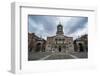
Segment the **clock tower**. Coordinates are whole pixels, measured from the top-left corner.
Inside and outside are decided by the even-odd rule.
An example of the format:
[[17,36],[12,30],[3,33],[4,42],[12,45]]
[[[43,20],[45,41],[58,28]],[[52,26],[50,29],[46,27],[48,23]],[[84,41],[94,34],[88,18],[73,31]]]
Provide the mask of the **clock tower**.
[[56,34],[59,35],[63,35],[64,34],[63,31],[63,27],[60,22],[57,27],[57,31]]

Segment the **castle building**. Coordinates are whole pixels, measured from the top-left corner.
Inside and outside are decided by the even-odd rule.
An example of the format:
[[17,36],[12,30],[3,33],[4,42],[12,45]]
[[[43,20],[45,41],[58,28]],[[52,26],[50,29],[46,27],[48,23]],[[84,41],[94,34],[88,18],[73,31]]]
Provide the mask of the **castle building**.
[[43,39],[44,38],[39,37],[36,35],[34,34],[36,33],[28,33],[28,51],[31,52],[57,52],[55,53],[60,52],[66,53],[71,52],[88,52],[88,35],[87,34],[83,35],[80,37],[74,40],[73,41],[73,37],[69,37],[64,35],[63,28],[62,24],[60,22],[57,27],[57,31],[55,36],[47,37],[47,40]]
[[29,52],[41,52],[39,51],[44,52],[45,51],[46,41],[43,39],[35,35],[35,33],[28,33],[28,48]]
[[88,52],[88,35],[86,34],[84,35],[83,35],[75,40],[74,41],[74,46],[75,52]]
[[69,52],[73,52],[74,51],[73,38],[74,37],[69,37],[64,35],[63,28],[63,27],[60,22],[57,27],[57,31],[55,36],[49,37],[47,37],[46,46],[46,51],[51,52],[62,52],[66,53]]

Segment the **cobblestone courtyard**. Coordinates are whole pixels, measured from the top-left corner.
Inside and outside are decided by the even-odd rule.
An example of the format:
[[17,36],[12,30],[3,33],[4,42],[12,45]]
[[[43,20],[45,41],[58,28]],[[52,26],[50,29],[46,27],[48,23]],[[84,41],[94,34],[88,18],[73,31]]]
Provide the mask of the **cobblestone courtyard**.
[[75,59],[84,58],[88,58],[88,53],[86,52],[80,52],[66,53],[58,53],[44,52],[30,52],[28,56],[28,59],[29,61],[34,60],[49,60],[62,59]]

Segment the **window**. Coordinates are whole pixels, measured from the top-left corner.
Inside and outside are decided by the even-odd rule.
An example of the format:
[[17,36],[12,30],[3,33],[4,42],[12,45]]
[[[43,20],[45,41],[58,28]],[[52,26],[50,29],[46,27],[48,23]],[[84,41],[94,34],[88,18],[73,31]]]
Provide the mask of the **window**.
[[57,43],[57,39],[55,39],[56,45]]
[[64,43],[65,39],[62,39],[64,45]]
[[68,43],[71,44],[71,42]]
[[57,48],[57,46],[54,47]]
[[66,48],[66,46],[63,46],[63,48]]

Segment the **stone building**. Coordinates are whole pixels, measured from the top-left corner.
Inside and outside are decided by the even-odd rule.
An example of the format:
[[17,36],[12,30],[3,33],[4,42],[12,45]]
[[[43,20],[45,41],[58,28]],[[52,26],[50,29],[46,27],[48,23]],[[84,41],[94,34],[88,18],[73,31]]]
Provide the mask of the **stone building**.
[[63,26],[59,23],[57,27],[57,30],[56,35],[51,37],[47,37],[46,46],[46,51],[53,52],[65,52],[63,53],[68,52],[73,52],[74,51],[73,38],[74,37],[69,37],[64,35],[63,28]]
[[43,39],[35,35],[35,33],[28,33],[28,51],[31,52],[36,52],[45,51],[46,41]]
[[75,40],[74,41],[74,48],[76,52],[87,52],[88,50],[88,35],[86,34],[84,35],[83,35]]

